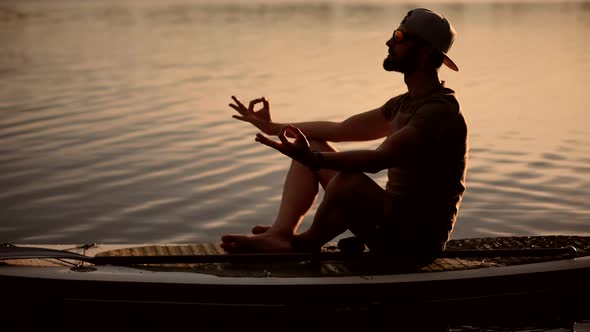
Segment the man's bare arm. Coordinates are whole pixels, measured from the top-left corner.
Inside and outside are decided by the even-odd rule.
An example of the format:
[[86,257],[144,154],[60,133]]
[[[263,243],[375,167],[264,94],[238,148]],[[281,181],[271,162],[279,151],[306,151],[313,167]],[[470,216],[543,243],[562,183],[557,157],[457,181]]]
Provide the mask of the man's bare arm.
[[421,140],[418,129],[412,126],[406,126],[401,129],[387,138],[376,150],[360,150],[337,152],[323,152],[321,160],[316,160],[318,167],[341,171],[353,171],[373,173],[398,165],[407,158],[411,158],[414,153],[419,149]]
[[[300,129],[307,138],[334,142],[351,141],[364,141],[378,139],[387,136],[390,130],[390,122],[384,115],[381,107],[376,109],[355,115],[348,118],[341,122],[323,121],[304,122],[291,124]],[[236,119],[250,123],[266,134],[276,136],[280,134],[282,130],[289,123],[284,123],[272,122],[270,114],[270,105],[267,99],[264,97],[250,101],[248,108],[234,96],[231,96],[235,103],[228,105],[240,114],[232,116]],[[260,103],[264,104],[261,109],[255,111],[255,106]],[[291,137],[289,133],[287,135]]]
[[293,123],[292,125],[300,129],[308,139],[312,139],[335,142],[352,141],[367,141],[382,138],[388,135],[390,130],[390,122],[383,114],[381,107],[373,110],[358,114],[350,117],[341,122],[322,121]]
[[[288,125],[278,134],[280,142],[276,142],[261,134],[257,134],[256,141],[271,147],[300,162],[315,169],[324,168],[340,171],[347,171],[376,173],[382,170],[396,166],[420,152],[425,138],[416,127],[407,125],[388,137],[376,150],[359,150],[339,152],[331,152],[315,153],[311,151],[309,142],[303,132],[298,128],[292,125]],[[286,136],[295,137],[295,142],[291,143]]]

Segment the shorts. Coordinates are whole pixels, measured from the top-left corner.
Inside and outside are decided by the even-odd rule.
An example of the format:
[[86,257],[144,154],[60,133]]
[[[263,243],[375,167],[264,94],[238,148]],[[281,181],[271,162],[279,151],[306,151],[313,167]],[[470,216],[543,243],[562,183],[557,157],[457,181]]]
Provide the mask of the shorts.
[[434,260],[444,249],[450,235],[455,215],[449,208],[442,209],[436,205],[405,198],[388,193],[384,209],[385,217],[374,225],[371,234],[366,234],[366,238],[361,238],[370,251],[386,255],[421,260]]

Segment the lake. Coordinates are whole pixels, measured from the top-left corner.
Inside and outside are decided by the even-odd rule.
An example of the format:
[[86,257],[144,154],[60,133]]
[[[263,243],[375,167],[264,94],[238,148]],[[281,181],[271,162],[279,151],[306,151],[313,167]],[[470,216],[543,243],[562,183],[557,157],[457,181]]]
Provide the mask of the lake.
[[[381,64],[388,51],[385,42],[413,4],[398,1],[256,2],[154,1],[2,1],[0,7],[0,240],[16,243],[181,243],[218,240],[221,233],[249,232],[251,225],[274,221],[289,160],[278,152],[254,142],[255,127],[231,118],[230,96],[235,95],[245,101],[265,95],[270,101],[274,121],[338,120],[382,105],[388,99],[406,90],[402,75],[383,71]],[[440,77],[457,92],[469,124],[471,149],[466,193],[452,238],[562,234],[590,235],[590,116],[586,105],[590,74],[590,2],[470,2],[436,2],[427,6],[446,15],[459,33],[450,55],[461,69],[458,73],[442,68]],[[374,142],[337,144],[338,149],[373,148],[380,143]],[[370,175],[384,186],[386,172]],[[301,225],[306,229],[313,217],[315,206]]]
[[[383,71],[381,64],[387,53],[386,42],[407,11],[414,7],[410,1],[200,1],[196,0],[148,1],[51,1],[0,1],[0,243],[159,243],[218,242],[220,234],[248,232],[254,224],[271,224],[276,214],[289,159],[273,150],[254,142],[255,128],[231,118],[230,98],[233,94],[245,101],[263,96],[270,100],[274,120],[281,122],[341,119],[377,107],[406,89],[402,75]],[[590,81],[590,2],[518,1],[466,1],[461,2],[439,1],[424,5],[446,15],[459,33],[450,55],[461,69],[456,73],[443,68],[440,77],[457,92],[469,125],[471,150],[466,193],[452,238],[534,235],[590,235],[590,117],[587,104]],[[376,147],[380,142],[336,144],[340,150]],[[544,325],[538,331],[569,331],[574,329]],[[576,331],[590,331],[590,321],[577,323]],[[303,222],[303,229],[311,223],[317,203]],[[384,186],[386,172],[370,175]],[[452,331],[471,331],[476,329],[465,325]]]

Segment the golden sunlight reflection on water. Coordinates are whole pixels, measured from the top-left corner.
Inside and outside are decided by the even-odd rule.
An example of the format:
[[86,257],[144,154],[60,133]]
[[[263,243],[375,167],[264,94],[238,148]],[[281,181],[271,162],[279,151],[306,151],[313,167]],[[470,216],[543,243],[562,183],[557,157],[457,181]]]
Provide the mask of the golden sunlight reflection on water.
[[[340,4],[336,1],[319,4],[251,4],[205,5],[198,1],[146,2],[127,1],[89,1],[13,2],[1,4],[0,39],[4,47],[0,54],[0,215],[3,242],[83,242],[126,243],[216,241],[224,232],[247,232],[254,223],[271,223],[276,213],[289,161],[283,156],[253,141],[257,130],[231,118],[230,96],[235,95],[244,100],[268,96],[275,121],[336,120],[380,106],[389,98],[406,90],[402,76],[382,71],[381,64],[387,51],[385,42],[411,5],[406,3]],[[443,68],[440,75],[458,94],[470,126],[471,151],[466,194],[454,234],[455,238],[501,235],[567,234],[590,235],[590,206],[587,200],[590,186],[590,156],[586,88],[590,83],[590,45],[586,41],[590,26],[590,7],[585,2],[500,4],[499,3],[432,3],[432,8],[446,14],[460,34],[450,54],[461,69],[457,74]],[[372,148],[380,142],[338,144],[339,149]],[[378,183],[386,183],[384,172],[373,175]],[[315,205],[302,225],[308,226],[315,211]]]

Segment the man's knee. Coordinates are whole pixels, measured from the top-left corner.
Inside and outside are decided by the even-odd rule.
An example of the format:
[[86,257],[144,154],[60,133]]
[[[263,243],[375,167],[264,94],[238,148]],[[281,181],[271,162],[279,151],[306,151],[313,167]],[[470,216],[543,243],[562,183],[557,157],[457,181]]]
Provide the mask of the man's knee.
[[359,193],[362,187],[369,179],[364,173],[358,172],[341,171],[331,180],[327,188],[326,187],[325,197],[331,200],[348,201],[346,200],[354,199]]

